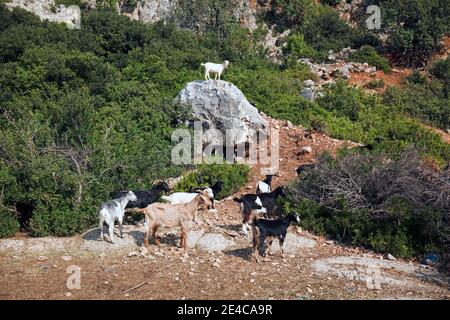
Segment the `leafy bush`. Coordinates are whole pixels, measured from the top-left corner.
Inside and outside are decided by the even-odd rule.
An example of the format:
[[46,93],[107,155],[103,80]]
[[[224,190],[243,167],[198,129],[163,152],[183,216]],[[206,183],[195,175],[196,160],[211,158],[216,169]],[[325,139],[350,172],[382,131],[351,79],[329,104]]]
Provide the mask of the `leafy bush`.
[[430,1],[420,0],[408,1],[384,0],[373,3],[379,5],[382,10],[383,22],[381,32],[387,33],[388,39],[388,48],[399,61],[415,65],[420,65],[424,63],[438,46],[442,35],[449,31],[449,7],[446,0],[436,0]]
[[222,181],[223,183],[222,189],[216,199],[220,200],[234,193],[247,183],[249,177],[250,169],[247,165],[229,164],[203,164],[198,166],[194,172],[191,172],[184,176],[175,189],[178,191],[189,191],[190,187],[205,186],[211,186],[218,181]]
[[339,4],[340,2],[341,4],[341,0],[322,0],[320,1],[323,5],[324,4],[331,6],[335,6]]
[[366,88],[371,89],[375,89],[382,88],[386,85],[385,84],[382,78],[378,80],[372,80],[365,85]]
[[324,59],[330,50],[338,51],[345,47],[349,47],[354,46],[355,42],[362,41],[357,37],[359,36],[355,30],[350,27],[342,20],[340,18],[337,12],[328,7],[321,7],[319,13],[306,22],[302,27],[303,33],[308,44],[319,53],[318,58],[320,59]]
[[315,58],[316,54],[315,50],[310,47],[306,42],[304,38],[303,34],[298,33],[294,33],[288,37],[286,47],[283,48],[284,54],[289,55],[295,59],[304,58]]
[[387,105],[399,112],[401,112],[422,120],[428,123],[444,129],[450,128],[450,116],[449,99],[445,95],[442,84],[438,81],[430,81],[432,82],[422,84],[408,83],[400,89],[391,87],[383,94],[383,102]]
[[391,71],[388,60],[385,58],[379,55],[373,47],[365,45],[358,50],[352,53],[349,59],[353,61],[363,63],[367,62],[369,65],[374,66],[379,70],[381,70],[386,73],[390,73]]
[[312,17],[316,15],[318,11],[318,6],[314,0],[275,0],[271,2],[271,10],[268,12],[271,23],[275,23],[279,26],[287,26],[285,27],[299,26],[309,21]]
[[449,249],[447,240],[449,224],[448,215],[450,207],[449,197],[450,177],[448,170],[436,172],[423,165],[416,150],[411,149],[401,155],[397,161],[389,161],[386,156],[352,152],[344,153],[335,159],[329,156],[321,157],[318,165],[302,174],[301,178],[290,186],[288,199],[284,204],[285,210],[297,210],[306,228],[319,233],[331,235],[341,241],[369,247],[379,252],[388,252],[400,256],[407,256],[424,253],[430,250],[445,252]]
[[0,211],[0,238],[8,237],[12,236],[19,231],[20,225],[18,220],[16,216],[7,210],[1,208]]
[[430,71],[434,76],[442,82],[444,87],[443,92],[444,90],[444,97],[449,100],[450,82],[450,57],[448,57],[444,60],[441,60],[436,62],[432,67]]
[[426,78],[419,70],[415,70],[406,78],[406,82],[408,83],[417,84],[421,85],[426,84]]

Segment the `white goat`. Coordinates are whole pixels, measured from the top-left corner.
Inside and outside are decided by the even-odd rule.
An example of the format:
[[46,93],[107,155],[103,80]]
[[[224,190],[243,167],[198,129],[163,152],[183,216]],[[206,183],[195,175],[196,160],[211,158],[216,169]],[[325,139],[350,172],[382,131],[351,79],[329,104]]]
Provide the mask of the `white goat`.
[[113,237],[114,229],[114,224],[116,220],[118,220],[120,229],[120,237],[123,238],[123,228],[122,224],[124,215],[124,210],[129,201],[136,201],[137,199],[136,195],[131,191],[129,191],[123,196],[117,199],[112,200],[102,203],[99,215],[99,226],[101,231],[100,238],[104,240],[103,229],[103,224],[105,221],[108,226],[109,230],[110,241],[114,244],[114,235]]
[[209,75],[210,73],[214,73],[215,75],[215,80],[219,80],[222,73],[228,66],[229,65],[229,61],[225,60],[222,64],[217,64],[209,62],[205,63],[203,63],[200,65],[205,67],[205,80],[211,80],[210,76]]
[[[172,204],[176,204],[187,203],[193,200],[199,193],[197,192],[190,193],[186,192],[176,192],[166,196],[161,196],[161,200],[162,199]],[[205,193],[211,198],[209,199],[214,199],[214,194],[211,188],[208,187],[204,189]]]

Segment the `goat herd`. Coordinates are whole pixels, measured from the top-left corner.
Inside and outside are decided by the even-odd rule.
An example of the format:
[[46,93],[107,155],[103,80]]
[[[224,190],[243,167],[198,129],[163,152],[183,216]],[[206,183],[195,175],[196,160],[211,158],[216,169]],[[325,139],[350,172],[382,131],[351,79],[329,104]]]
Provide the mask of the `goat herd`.
[[[144,245],[147,246],[150,234],[155,240],[155,244],[159,244],[159,239],[155,236],[159,227],[181,227],[181,245],[187,253],[187,234],[192,227],[192,223],[196,221],[196,214],[200,211],[206,211],[214,207],[214,199],[221,190],[223,182],[219,181],[212,186],[206,187],[191,188],[190,192],[178,192],[165,196],[161,196],[163,192],[171,191],[166,183],[160,182],[150,190],[132,192],[128,191],[117,192],[113,195],[115,199],[102,204],[100,212],[100,222],[101,236],[103,240],[103,225],[105,221],[109,228],[110,241],[114,244],[114,222],[118,221],[120,229],[120,236],[123,237],[123,219],[126,208],[145,213],[145,228]],[[232,199],[241,204],[241,212],[243,217],[242,228],[244,235],[248,234],[250,216],[252,212],[261,213],[266,217],[273,212],[277,197],[285,195],[284,187],[280,187],[271,192],[271,186],[272,175],[268,175],[263,181],[258,182],[255,194],[247,194],[239,198]],[[283,256],[283,243],[290,222],[294,220],[299,222],[297,214],[292,214],[284,218],[272,220],[253,218],[253,246],[256,259],[259,259],[258,252],[265,239],[269,238],[271,244],[274,237],[278,237]],[[219,80],[223,72],[229,65],[229,61],[225,60],[221,65],[209,62],[200,64],[205,68],[205,80],[211,80],[210,73],[215,74],[215,80]],[[154,202],[160,198],[167,203]]]
[[[129,191],[120,191],[113,193],[114,200],[104,202],[101,206],[99,217],[100,237],[104,240],[103,229],[104,222],[108,225],[110,241],[114,244],[114,223],[118,221],[120,232],[120,237],[123,237],[123,220],[126,210],[141,212],[145,215],[145,225],[144,245],[147,246],[150,234],[158,246],[160,242],[156,234],[158,228],[163,227],[173,228],[181,227],[180,245],[187,252],[187,235],[196,220],[198,211],[205,212],[214,207],[214,199],[222,189],[223,181],[217,181],[214,185],[207,187],[190,188],[190,192],[176,192],[169,195],[162,194],[171,190],[165,182],[159,182],[149,190]],[[240,203],[242,216],[242,229],[245,235],[248,235],[249,223],[252,212],[256,214],[262,214],[265,218],[254,217],[252,221],[253,245],[254,258],[259,262],[259,253],[267,237],[269,249],[274,237],[278,238],[282,256],[283,254],[283,244],[289,225],[294,221],[299,224],[298,214],[292,213],[283,218],[266,219],[273,213],[277,198],[285,196],[285,189],[281,186],[271,191],[272,175],[268,175],[264,180],[257,183],[255,194],[246,194],[232,200]],[[159,198],[167,202],[156,202]]]

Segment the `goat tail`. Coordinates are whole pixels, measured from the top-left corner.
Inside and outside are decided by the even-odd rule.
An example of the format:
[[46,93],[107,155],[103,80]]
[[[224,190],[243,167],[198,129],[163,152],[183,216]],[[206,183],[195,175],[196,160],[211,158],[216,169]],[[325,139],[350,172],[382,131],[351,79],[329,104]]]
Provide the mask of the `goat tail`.
[[205,63],[202,63],[199,65],[204,66],[205,66]]
[[233,201],[241,203],[239,202],[242,202],[240,198],[236,197],[235,198],[234,196]]
[[138,212],[144,212],[146,208],[133,208],[133,210],[131,211]]

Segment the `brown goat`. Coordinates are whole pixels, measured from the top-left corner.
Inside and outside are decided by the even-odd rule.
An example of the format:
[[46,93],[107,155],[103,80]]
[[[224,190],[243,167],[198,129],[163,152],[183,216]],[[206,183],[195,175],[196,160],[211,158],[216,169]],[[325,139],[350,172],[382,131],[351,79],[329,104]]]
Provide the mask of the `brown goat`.
[[148,247],[148,240],[150,233],[155,240],[155,244],[160,245],[160,240],[156,237],[156,233],[159,227],[181,227],[180,246],[184,248],[187,253],[187,234],[192,227],[192,222],[195,222],[196,214],[199,210],[206,211],[212,206],[212,201],[206,191],[203,191],[196,196],[193,200],[187,203],[174,204],[164,203],[154,203],[141,210],[144,211],[147,227],[144,237],[144,245]]

